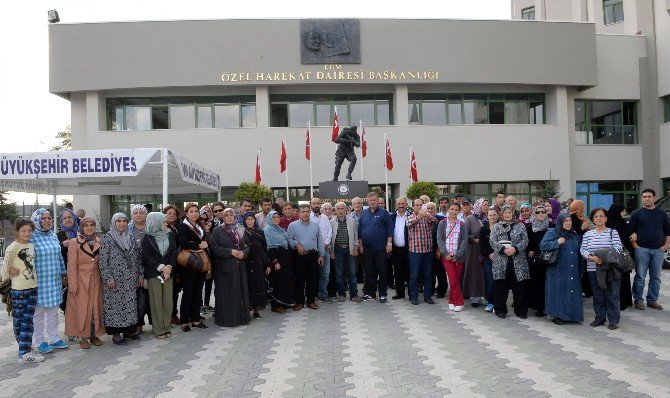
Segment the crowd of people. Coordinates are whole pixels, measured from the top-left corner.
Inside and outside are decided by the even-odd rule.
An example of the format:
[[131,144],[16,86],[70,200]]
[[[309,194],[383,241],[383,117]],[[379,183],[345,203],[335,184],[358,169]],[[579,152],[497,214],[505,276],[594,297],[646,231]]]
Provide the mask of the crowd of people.
[[[592,295],[595,318],[590,326],[608,325],[612,331],[619,326],[620,311],[629,307],[663,310],[658,300],[664,254],[670,244],[670,223],[665,212],[654,207],[655,191],[646,188],[642,193],[642,207],[632,213],[627,223],[623,205],[614,203],[608,209],[596,208],[586,214],[584,202],[576,199],[564,210],[555,198],[519,204],[514,197],[498,191],[493,203],[482,197],[473,202],[460,193],[453,198],[439,197],[436,203],[426,196],[412,200],[397,198],[395,212],[389,213],[376,192],[352,200],[350,209],[345,203],[321,203],[319,197],[299,206],[280,200],[263,199],[257,214],[251,201],[243,200],[238,210],[218,202],[200,207],[188,202],[182,211],[172,204],[155,213],[143,205],[133,205],[129,214],[115,213],[108,232],[100,235],[96,220],[66,209],[59,215],[59,233],[54,233],[54,217],[48,209],[37,209],[30,219],[18,219],[15,224],[16,240],[7,248],[2,271],[2,283],[11,283],[10,298],[19,363],[42,362],[44,353],[66,348],[76,340],[83,350],[103,344],[100,337],[107,333],[118,346],[141,338],[146,318],[156,339],[170,339],[172,326],[178,325],[183,332],[207,328],[205,314],[212,310],[215,325],[233,328],[259,318],[268,303],[274,313],[312,309],[331,302],[388,302],[388,288],[396,290],[392,300],[407,299],[416,306],[422,293],[424,303],[435,304],[434,297],[447,299],[448,311],[463,312],[467,303],[504,319],[507,315],[509,289],[513,290],[513,313],[527,319],[529,308],[558,325],[584,321],[583,297]],[[631,288],[630,271],[621,259],[625,252],[635,259],[636,274]],[[58,307],[65,312],[65,341],[59,336]],[[646,298],[642,296],[647,272],[650,276]],[[209,305],[213,289],[214,307]]]

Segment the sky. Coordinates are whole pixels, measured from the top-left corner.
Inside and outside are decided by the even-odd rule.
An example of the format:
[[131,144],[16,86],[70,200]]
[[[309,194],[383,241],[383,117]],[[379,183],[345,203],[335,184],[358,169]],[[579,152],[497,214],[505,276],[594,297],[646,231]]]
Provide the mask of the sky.
[[[381,1],[343,0],[318,2],[306,0],[275,1],[263,0],[232,1],[117,0],[110,2],[75,0],[47,1],[30,1],[10,2],[4,5],[5,16],[0,24],[0,89],[3,95],[0,101],[0,116],[3,126],[0,152],[17,152],[46,151],[57,143],[55,134],[70,123],[69,101],[49,93],[47,11],[55,8],[58,12],[62,23],[158,20],[203,19],[339,18],[406,18],[431,19],[509,19],[511,14],[510,0],[415,0],[410,2],[394,0]],[[12,194],[10,199],[17,200],[34,200],[34,195],[29,196]]]

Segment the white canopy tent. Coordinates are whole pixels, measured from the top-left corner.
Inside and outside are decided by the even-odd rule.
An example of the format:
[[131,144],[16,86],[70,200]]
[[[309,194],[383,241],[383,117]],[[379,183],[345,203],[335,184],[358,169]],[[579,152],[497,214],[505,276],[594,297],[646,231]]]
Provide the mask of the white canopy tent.
[[0,154],[0,190],[5,190],[54,195],[54,215],[56,211],[56,195],[103,195],[162,194],[163,207],[168,206],[168,193],[203,193],[216,191],[220,197],[220,179],[219,174],[178,155],[166,148],[138,148],[132,149],[82,150],[56,152],[4,153]]

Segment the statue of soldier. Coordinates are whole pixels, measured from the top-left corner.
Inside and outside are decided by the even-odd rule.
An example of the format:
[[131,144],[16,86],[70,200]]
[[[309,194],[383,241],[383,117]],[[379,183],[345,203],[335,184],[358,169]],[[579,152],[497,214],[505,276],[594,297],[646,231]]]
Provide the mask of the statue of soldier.
[[348,180],[352,180],[352,173],[355,167],[357,160],[354,148],[356,147],[360,147],[360,137],[357,131],[357,126],[353,125],[342,129],[335,141],[335,143],[339,144],[335,154],[335,165],[333,181],[338,181],[338,179],[343,161],[346,159],[351,163],[349,163],[348,172],[346,178]]

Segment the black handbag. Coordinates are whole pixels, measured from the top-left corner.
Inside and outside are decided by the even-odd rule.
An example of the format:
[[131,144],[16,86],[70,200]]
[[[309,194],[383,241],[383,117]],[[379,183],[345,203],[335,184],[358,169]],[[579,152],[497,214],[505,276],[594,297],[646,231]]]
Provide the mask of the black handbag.
[[540,254],[540,260],[550,265],[552,265],[556,263],[559,249],[552,249],[554,250],[549,250],[541,251]]
[[[617,259],[621,272],[630,272],[635,269],[635,264],[634,260],[631,255],[625,247],[622,247],[622,251],[618,253]],[[613,240],[613,229],[610,229],[610,242],[614,241]]]

